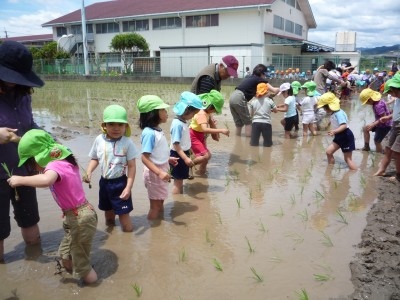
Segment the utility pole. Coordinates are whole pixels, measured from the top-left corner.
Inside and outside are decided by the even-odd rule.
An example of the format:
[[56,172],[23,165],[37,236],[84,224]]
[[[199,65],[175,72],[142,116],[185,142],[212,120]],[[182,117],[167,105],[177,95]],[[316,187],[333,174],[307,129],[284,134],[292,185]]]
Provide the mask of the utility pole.
[[88,52],[87,46],[86,29],[86,24],[85,9],[84,0],[82,0],[82,7],[81,11],[82,23],[82,30],[83,46],[84,62],[85,76],[90,75],[89,69]]

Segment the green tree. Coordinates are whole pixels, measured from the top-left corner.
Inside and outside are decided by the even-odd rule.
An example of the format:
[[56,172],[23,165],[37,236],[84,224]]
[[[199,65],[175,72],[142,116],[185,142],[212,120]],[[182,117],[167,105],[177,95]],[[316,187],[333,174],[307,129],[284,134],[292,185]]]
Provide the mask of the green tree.
[[148,52],[149,46],[147,42],[144,37],[139,34],[135,33],[126,33],[124,34],[119,34],[114,37],[111,42],[110,47],[113,51],[117,51],[121,53],[121,58],[123,62],[125,72],[128,72],[133,63],[133,55],[130,57],[128,57],[127,53],[136,53],[136,56],[140,56],[140,53]]

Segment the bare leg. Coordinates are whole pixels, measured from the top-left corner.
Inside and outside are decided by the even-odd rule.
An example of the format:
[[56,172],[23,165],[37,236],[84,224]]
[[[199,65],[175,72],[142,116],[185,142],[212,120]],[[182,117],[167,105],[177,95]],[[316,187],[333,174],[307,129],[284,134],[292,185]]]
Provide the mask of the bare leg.
[[133,230],[133,225],[129,214],[121,214],[123,215],[119,215],[119,219],[122,229],[123,232],[132,232]]
[[83,277],[84,282],[88,284],[95,283],[98,279],[98,278],[97,274],[93,268],[89,271],[89,273]]
[[379,142],[375,142],[376,150],[377,153],[383,153],[383,148],[381,143]]
[[4,240],[0,240],[0,263],[4,263]]
[[308,126],[310,131],[311,131],[312,135],[315,136],[317,135],[316,128],[315,124],[314,123],[310,123]]
[[344,154],[344,158],[350,170],[357,170],[357,166],[355,164],[352,160],[352,152],[344,152],[346,153],[342,153]]
[[386,169],[390,163],[392,155],[392,151],[389,147],[385,147],[385,152],[384,156],[379,164],[379,166],[378,171],[374,173],[374,176],[383,176],[385,173]]
[[326,152],[328,163],[329,164],[333,165],[335,162],[334,156],[333,155],[340,147],[336,143],[332,143],[327,147]]
[[72,273],[73,269],[73,267],[72,260],[70,259],[62,259],[62,264],[65,269],[68,273]]
[[365,151],[370,151],[369,143],[370,139],[370,135],[369,130],[368,131],[365,125],[363,128],[364,143],[364,147],[361,149]]
[[158,218],[163,209],[163,201],[161,200],[154,200],[150,199],[150,209],[147,218],[150,220],[154,220]]
[[105,211],[105,221],[107,226],[115,226],[115,214],[113,210],[107,210],[109,211]]
[[172,190],[172,194],[183,194],[183,180],[181,179],[174,179],[173,187]]
[[303,136],[307,136],[308,134],[308,126],[310,125],[306,124],[303,124]]
[[251,125],[247,125],[243,126],[245,127],[245,136],[247,137],[251,137],[252,125],[250,124]]
[[21,228],[21,233],[24,240],[26,244],[31,245],[39,244],[41,241],[40,237],[40,233],[39,229],[38,224],[36,224],[32,226],[27,228]]
[[236,134],[237,136],[241,136],[242,128],[243,127],[236,127]]

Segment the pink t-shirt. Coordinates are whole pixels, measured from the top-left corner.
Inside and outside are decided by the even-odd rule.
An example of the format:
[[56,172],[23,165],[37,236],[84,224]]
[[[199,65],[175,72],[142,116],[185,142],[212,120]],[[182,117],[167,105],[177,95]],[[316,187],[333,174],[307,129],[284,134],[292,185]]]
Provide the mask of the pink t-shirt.
[[50,190],[55,200],[62,210],[72,209],[84,203],[86,199],[81,180],[78,166],[75,166],[65,160],[57,160],[49,163],[46,167],[44,173],[48,170],[54,171],[58,174],[58,178],[54,184],[50,186]]

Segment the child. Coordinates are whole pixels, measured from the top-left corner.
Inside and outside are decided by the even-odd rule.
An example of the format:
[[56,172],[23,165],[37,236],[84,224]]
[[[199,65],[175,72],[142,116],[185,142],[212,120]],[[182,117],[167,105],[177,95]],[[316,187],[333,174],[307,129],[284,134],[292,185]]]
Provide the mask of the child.
[[400,73],[396,73],[393,77],[386,82],[384,90],[384,94],[390,93],[392,97],[397,97],[394,101],[393,111],[391,115],[383,117],[379,120],[382,122],[385,122],[391,118],[393,121],[393,126],[389,136],[389,140],[388,144],[385,149],[385,153],[383,158],[379,165],[379,170],[373,175],[378,176],[384,176],[386,169],[390,163],[391,159],[394,158],[395,163],[396,175],[390,179],[400,181]]
[[250,114],[252,117],[252,128],[250,146],[258,146],[259,144],[260,135],[262,134],[263,138],[263,147],[272,147],[272,140],[271,111],[276,113],[277,109],[275,103],[271,99],[267,97],[268,87],[266,83],[259,83],[257,86],[256,97],[249,102]]
[[323,108],[330,116],[331,126],[331,130],[327,132],[329,136],[333,136],[334,138],[332,142],[326,150],[327,159],[329,164],[334,164],[335,160],[333,154],[341,147],[344,157],[344,159],[348,166],[350,170],[357,170],[356,166],[352,160],[352,151],[355,150],[355,141],[354,136],[352,132],[348,126],[348,119],[346,113],[340,109],[340,100],[331,92],[327,92],[321,96],[318,102],[317,106]]
[[178,158],[170,157],[170,151],[167,140],[160,126],[161,123],[167,123],[168,115],[166,108],[170,106],[156,95],[145,95],[140,98],[137,103],[137,107],[140,113],[139,122],[139,127],[143,130],[141,136],[142,151],[143,173],[144,182],[147,189],[150,203],[150,207],[147,218],[150,220],[156,220],[164,210],[163,204],[168,195],[168,182],[170,182],[171,176],[169,172],[169,164],[176,167]]
[[390,115],[390,112],[387,106],[385,101],[381,98],[381,94],[369,88],[365,88],[360,94],[359,98],[363,106],[364,104],[372,105],[372,107],[375,117],[375,121],[372,123],[363,127],[364,143],[363,151],[370,151],[369,141],[370,139],[370,131],[375,132],[374,141],[376,148],[376,152],[381,153],[383,152],[382,141],[391,129],[392,125],[392,121],[380,122],[380,118]]
[[317,135],[315,123],[315,111],[318,100],[315,96],[316,83],[312,81],[308,81],[301,87],[306,89],[306,94],[307,96],[303,98],[300,102],[303,118],[302,117],[303,131],[303,136],[308,136],[308,129],[314,137]]
[[178,158],[178,164],[174,167],[171,168],[172,170],[171,174],[174,179],[174,185],[172,191],[173,194],[183,194],[183,179],[193,179],[193,177],[189,177],[189,167],[193,167],[194,164],[190,157],[190,153],[191,143],[188,124],[187,123],[199,110],[204,108],[202,105],[202,100],[196,95],[190,92],[186,91],[180,95],[180,101],[176,103],[173,109],[176,115],[171,124],[170,131],[171,135],[170,156]]
[[291,84],[291,85],[293,92],[293,96],[295,97],[296,103],[296,121],[294,127],[295,127],[295,131],[298,131],[299,129],[299,111],[298,111],[300,99],[299,98],[299,92],[301,88],[301,83],[298,81],[293,81]]
[[90,203],[86,199],[80,177],[78,163],[70,150],[64,146],[57,143],[54,140],[47,132],[37,129],[32,129],[23,135],[18,145],[19,163],[19,167],[24,165],[32,176],[11,176],[8,180],[9,185],[14,188],[19,186],[42,187],[50,187],[54,199],[62,210],[65,219],[63,223],[64,235],[59,247],[59,253],[61,257],[63,266],[68,272],[73,272],[74,277],[83,279],[84,282],[89,284],[97,281],[97,275],[90,262],[90,254],[92,241],[96,231],[97,223],[97,215]]
[[297,116],[296,107],[296,103],[295,98],[293,95],[293,90],[290,83],[284,83],[280,85],[280,86],[278,95],[282,94],[285,99],[284,104],[277,106],[277,110],[281,112],[285,112],[284,119],[281,120],[281,123],[284,128],[285,132],[285,138],[289,139],[296,136],[291,136],[291,131],[295,125]]
[[222,129],[216,128],[216,123],[212,116],[213,113],[221,114],[224,101],[222,94],[215,90],[211,90],[210,92],[199,95],[203,103],[206,108],[199,111],[192,119],[190,126],[190,134],[192,151],[195,156],[194,163],[199,166],[198,175],[205,175],[208,162],[211,158],[211,154],[206,144],[206,134],[211,134],[212,138],[217,141],[219,140],[219,133],[229,136],[230,131],[227,129]]
[[98,208],[105,212],[105,219],[106,225],[111,226],[115,225],[115,216],[118,215],[123,232],[133,232],[133,226],[129,214],[133,209],[131,191],[134,182],[136,171],[136,165],[135,158],[140,154],[130,138],[131,130],[127,120],[127,112],[121,105],[111,105],[106,107],[103,113],[103,122],[101,126],[103,133],[97,136],[89,153],[91,159],[88,165],[83,181],[90,183],[94,171],[100,164],[101,173],[101,177],[99,181],[99,203]]

